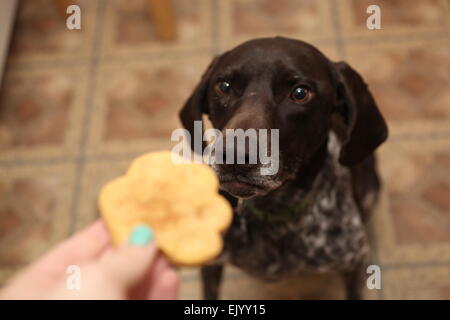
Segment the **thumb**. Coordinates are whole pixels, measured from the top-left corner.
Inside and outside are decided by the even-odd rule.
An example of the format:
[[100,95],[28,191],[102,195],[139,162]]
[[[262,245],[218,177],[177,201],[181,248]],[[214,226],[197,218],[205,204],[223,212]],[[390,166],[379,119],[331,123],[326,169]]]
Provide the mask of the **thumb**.
[[152,244],[146,247],[135,247],[128,245],[107,252],[101,259],[98,264],[98,268],[103,272],[105,277],[113,280],[116,285],[125,288],[129,288],[136,284],[148,274],[157,256],[157,250],[156,245]]
[[53,299],[125,299],[132,288],[149,276],[151,268],[157,259],[158,253],[157,247],[152,241],[153,235],[150,229],[145,226],[138,226],[132,233],[129,243],[117,248],[112,248],[108,250],[96,261],[82,266],[81,282],[81,286],[80,290],[69,290],[62,284],[51,297]]
[[156,259],[158,251],[156,246],[153,242],[152,244],[153,236],[151,229],[144,225],[140,225],[135,228],[132,233],[128,244],[125,244],[118,248],[107,251],[101,258],[98,263],[103,272],[114,278],[114,282],[120,287],[129,288],[134,285],[147,276],[151,267]]

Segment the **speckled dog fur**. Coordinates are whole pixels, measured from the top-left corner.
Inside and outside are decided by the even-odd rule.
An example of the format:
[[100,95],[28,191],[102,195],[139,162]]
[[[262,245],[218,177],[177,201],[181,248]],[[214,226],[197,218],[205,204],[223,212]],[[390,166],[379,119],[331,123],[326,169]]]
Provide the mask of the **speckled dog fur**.
[[[347,62],[333,62],[308,43],[293,39],[275,37],[250,40],[214,58],[203,75],[199,83],[180,111],[180,120],[191,137],[195,135],[196,121],[207,115],[213,127],[223,135],[238,130],[278,130],[273,142],[270,134],[266,147],[272,156],[273,145],[277,171],[272,175],[263,175],[261,169],[267,163],[218,163],[212,166],[219,178],[221,192],[235,208],[232,225],[224,236],[225,242],[224,252],[213,264],[202,267],[203,292],[206,299],[218,299],[223,265],[230,263],[259,278],[273,280],[289,277],[303,271],[334,272],[343,276],[348,299],[360,299],[367,267],[368,245],[366,222],[380,189],[380,181],[377,173],[375,150],[388,138],[388,127],[367,85],[359,74]],[[213,155],[233,158],[237,143],[233,141]],[[240,159],[250,158],[251,149],[241,149]]]
[[[339,164],[338,157],[340,146],[334,134],[330,134],[328,145],[328,153],[324,165],[315,180],[312,189],[306,193],[302,191],[292,192],[288,203],[281,203],[276,194],[269,199],[275,209],[277,205],[288,206],[296,206],[302,201],[308,199],[307,203],[298,218],[279,221],[266,221],[257,216],[242,203],[238,206],[234,223],[227,233],[225,239],[226,245],[224,253],[217,262],[230,262],[253,275],[266,279],[276,280],[285,277],[289,277],[302,271],[317,271],[321,272],[338,271],[350,271],[365,258],[368,252],[368,243],[365,228],[361,218],[362,215],[354,199],[352,191],[350,169]],[[252,202],[251,199],[244,202]]]

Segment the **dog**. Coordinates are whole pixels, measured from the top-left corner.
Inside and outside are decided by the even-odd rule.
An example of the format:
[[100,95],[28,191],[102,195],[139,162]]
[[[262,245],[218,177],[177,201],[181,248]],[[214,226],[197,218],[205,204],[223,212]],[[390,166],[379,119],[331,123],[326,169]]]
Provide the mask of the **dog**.
[[375,149],[387,139],[388,128],[372,96],[360,75],[345,62],[332,62],[313,46],[303,41],[279,37],[250,40],[214,58],[179,113],[183,126],[193,134],[195,121],[201,121],[204,114],[208,116],[214,128],[224,132],[228,129],[279,129],[279,166],[277,174],[262,176],[259,170],[260,164],[212,164],[220,182],[220,191],[234,207],[233,223],[224,236],[224,251],[218,258],[201,269],[204,299],[218,299],[223,265],[230,263],[258,278],[272,280],[287,278],[304,271],[323,272],[339,272],[343,277],[348,299],[360,299],[368,260],[369,244],[366,225],[368,217],[377,200],[381,184],[376,169]]

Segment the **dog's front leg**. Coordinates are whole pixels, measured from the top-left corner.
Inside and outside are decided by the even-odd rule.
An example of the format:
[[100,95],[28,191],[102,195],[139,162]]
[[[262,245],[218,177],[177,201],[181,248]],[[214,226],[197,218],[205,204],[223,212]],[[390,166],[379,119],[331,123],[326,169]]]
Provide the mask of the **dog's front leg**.
[[205,266],[201,268],[201,272],[203,291],[203,298],[206,300],[217,300],[219,296],[219,291],[222,278],[223,269],[224,265],[220,264],[218,265],[211,265]]
[[349,300],[362,300],[362,292],[363,286],[365,282],[364,280],[365,270],[363,263],[360,263],[355,266],[354,270],[347,272],[343,274],[346,292],[347,298]]

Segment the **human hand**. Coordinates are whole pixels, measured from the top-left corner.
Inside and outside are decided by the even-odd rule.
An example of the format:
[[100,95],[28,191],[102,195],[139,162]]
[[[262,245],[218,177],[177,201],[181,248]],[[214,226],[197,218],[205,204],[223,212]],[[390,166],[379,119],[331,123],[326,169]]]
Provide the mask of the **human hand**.
[[[136,245],[128,244],[114,249],[111,245],[109,235],[103,222],[100,220],[58,245],[34,263],[19,272],[0,292],[0,299],[176,299],[179,285],[178,274],[172,269],[167,261],[158,251],[154,243]],[[69,276],[66,272],[67,268],[72,265],[80,266],[80,289],[68,289],[67,280]]]

